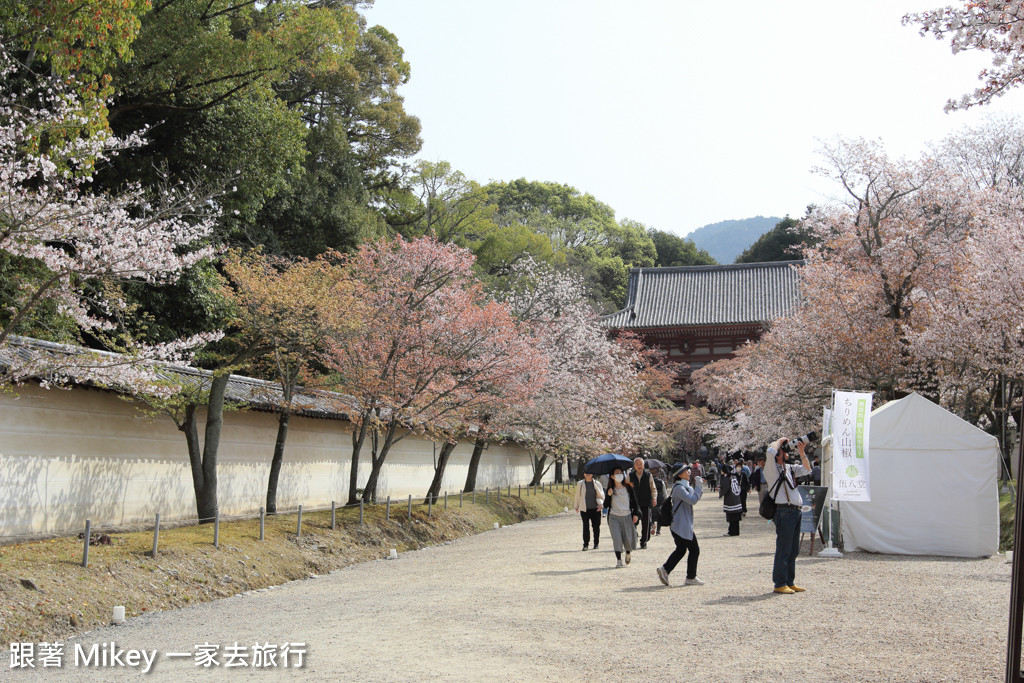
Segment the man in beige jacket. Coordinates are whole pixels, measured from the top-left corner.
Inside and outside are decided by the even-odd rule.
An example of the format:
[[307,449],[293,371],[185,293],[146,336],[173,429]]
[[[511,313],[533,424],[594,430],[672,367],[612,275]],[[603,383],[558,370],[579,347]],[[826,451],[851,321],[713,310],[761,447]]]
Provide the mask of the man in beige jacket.
[[580,513],[583,525],[583,552],[589,549],[591,527],[593,528],[594,550],[598,549],[603,505],[605,497],[604,491],[600,482],[594,479],[593,475],[589,473],[584,473],[584,480],[578,482],[574,505],[575,510]]

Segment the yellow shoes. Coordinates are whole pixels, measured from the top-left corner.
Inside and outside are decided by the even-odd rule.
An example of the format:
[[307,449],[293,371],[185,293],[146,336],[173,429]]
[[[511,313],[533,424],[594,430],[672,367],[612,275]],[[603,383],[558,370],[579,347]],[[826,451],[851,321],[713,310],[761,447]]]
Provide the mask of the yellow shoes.
[[791,585],[787,587],[793,592],[803,592],[807,589],[794,585]]
[[787,594],[792,594],[796,592],[791,588],[787,586],[780,587],[774,588],[774,593]]

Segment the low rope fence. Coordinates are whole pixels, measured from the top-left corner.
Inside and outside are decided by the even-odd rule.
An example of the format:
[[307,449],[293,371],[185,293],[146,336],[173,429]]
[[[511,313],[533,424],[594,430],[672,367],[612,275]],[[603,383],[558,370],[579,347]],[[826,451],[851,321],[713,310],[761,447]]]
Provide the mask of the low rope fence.
[[[361,500],[356,503],[339,505],[333,500],[329,506],[309,507],[299,504],[296,508],[268,514],[262,505],[256,513],[222,516],[218,510],[212,517],[176,519],[172,523],[174,528],[212,523],[211,544],[219,550],[221,522],[259,520],[258,541],[266,541],[267,516],[271,516],[279,522],[288,517],[295,515],[294,535],[297,540],[303,537],[303,514],[330,512],[330,530],[337,530],[339,513],[352,509],[353,522],[364,524],[367,508],[383,508],[385,521],[413,520],[414,497],[410,494],[404,499],[387,496],[384,501],[366,502]],[[446,491],[436,496],[427,497],[414,505],[420,510],[426,508],[426,518],[432,517],[435,505],[446,510],[451,506],[463,507],[468,504],[500,502],[503,496],[521,498],[542,493],[570,492],[571,483],[548,483],[537,485],[486,488],[482,491],[460,491],[456,494]],[[118,533],[135,533],[152,530],[152,549],[145,554],[155,559],[159,556],[162,525],[159,511],[151,525],[93,527],[91,519],[86,519],[83,533],[77,534],[83,541],[81,566],[89,567],[91,546],[111,544],[110,535]],[[0,536],[0,538],[29,540],[27,536]],[[51,538],[63,536],[68,534],[50,534],[45,536]],[[37,539],[44,536],[36,535],[30,538]],[[170,527],[165,525],[162,530],[167,531]]]

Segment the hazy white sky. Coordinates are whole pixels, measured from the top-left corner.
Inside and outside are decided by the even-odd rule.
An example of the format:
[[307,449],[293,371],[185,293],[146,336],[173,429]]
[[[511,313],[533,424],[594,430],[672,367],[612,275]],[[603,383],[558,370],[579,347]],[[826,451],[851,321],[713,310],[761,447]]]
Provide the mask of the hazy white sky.
[[936,8],[943,3],[918,0],[818,0],[703,2],[680,0],[378,0],[366,17],[396,34],[412,67],[412,80],[402,88],[407,110],[423,121],[421,159],[447,162],[478,182],[522,178],[561,182],[592,194],[615,209],[617,216],[683,235],[707,223],[758,215],[801,216],[807,204],[825,202],[836,190],[813,172],[820,141],[841,137],[880,138],[895,155],[917,156],[927,144],[995,113],[1024,112],[1024,87],[988,107],[950,115],[942,111],[945,102],[975,88],[977,74],[990,60],[980,53],[952,55],[948,46],[899,23],[905,12]]

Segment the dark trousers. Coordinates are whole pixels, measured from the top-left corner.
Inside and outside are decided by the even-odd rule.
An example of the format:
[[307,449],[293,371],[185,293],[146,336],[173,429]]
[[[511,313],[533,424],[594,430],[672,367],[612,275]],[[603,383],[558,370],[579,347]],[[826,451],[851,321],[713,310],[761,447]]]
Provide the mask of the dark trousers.
[[747,512],[747,504],[748,490],[741,490],[740,496],[742,507],[742,512],[745,513]]
[[689,555],[687,559],[687,567],[686,578],[696,578],[697,566],[700,550],[695,534],[692,539],[688,540],[683,538],[674,532],[672,532],[676,547],[663,565],[666,572],[671,573],[684,556],[689,550]]
[[743,513],[737,512],[735,513],[727,513],[726,515],[728,523],[728,535],[732,536],[736,536],[740,535],[740,521]]
[[776,511],[773,520],[776,530],[776,546],[773,569],[773,581],[776,588],[794,584],[796,561],[799,551],[801,512],[798,507],[779,507]]
[[646,545],[650,537],[651,521],[651,507],[639,506],[640,513],[639,517],[641,526],[640,544]]
[[591,525],[593,529],[594,547],[598,546],[600,536],[601,516],[601,512],[597,509],[591,510],[580,510],[583,526],[583,542],[584,546],[589,546],[591,537]]

